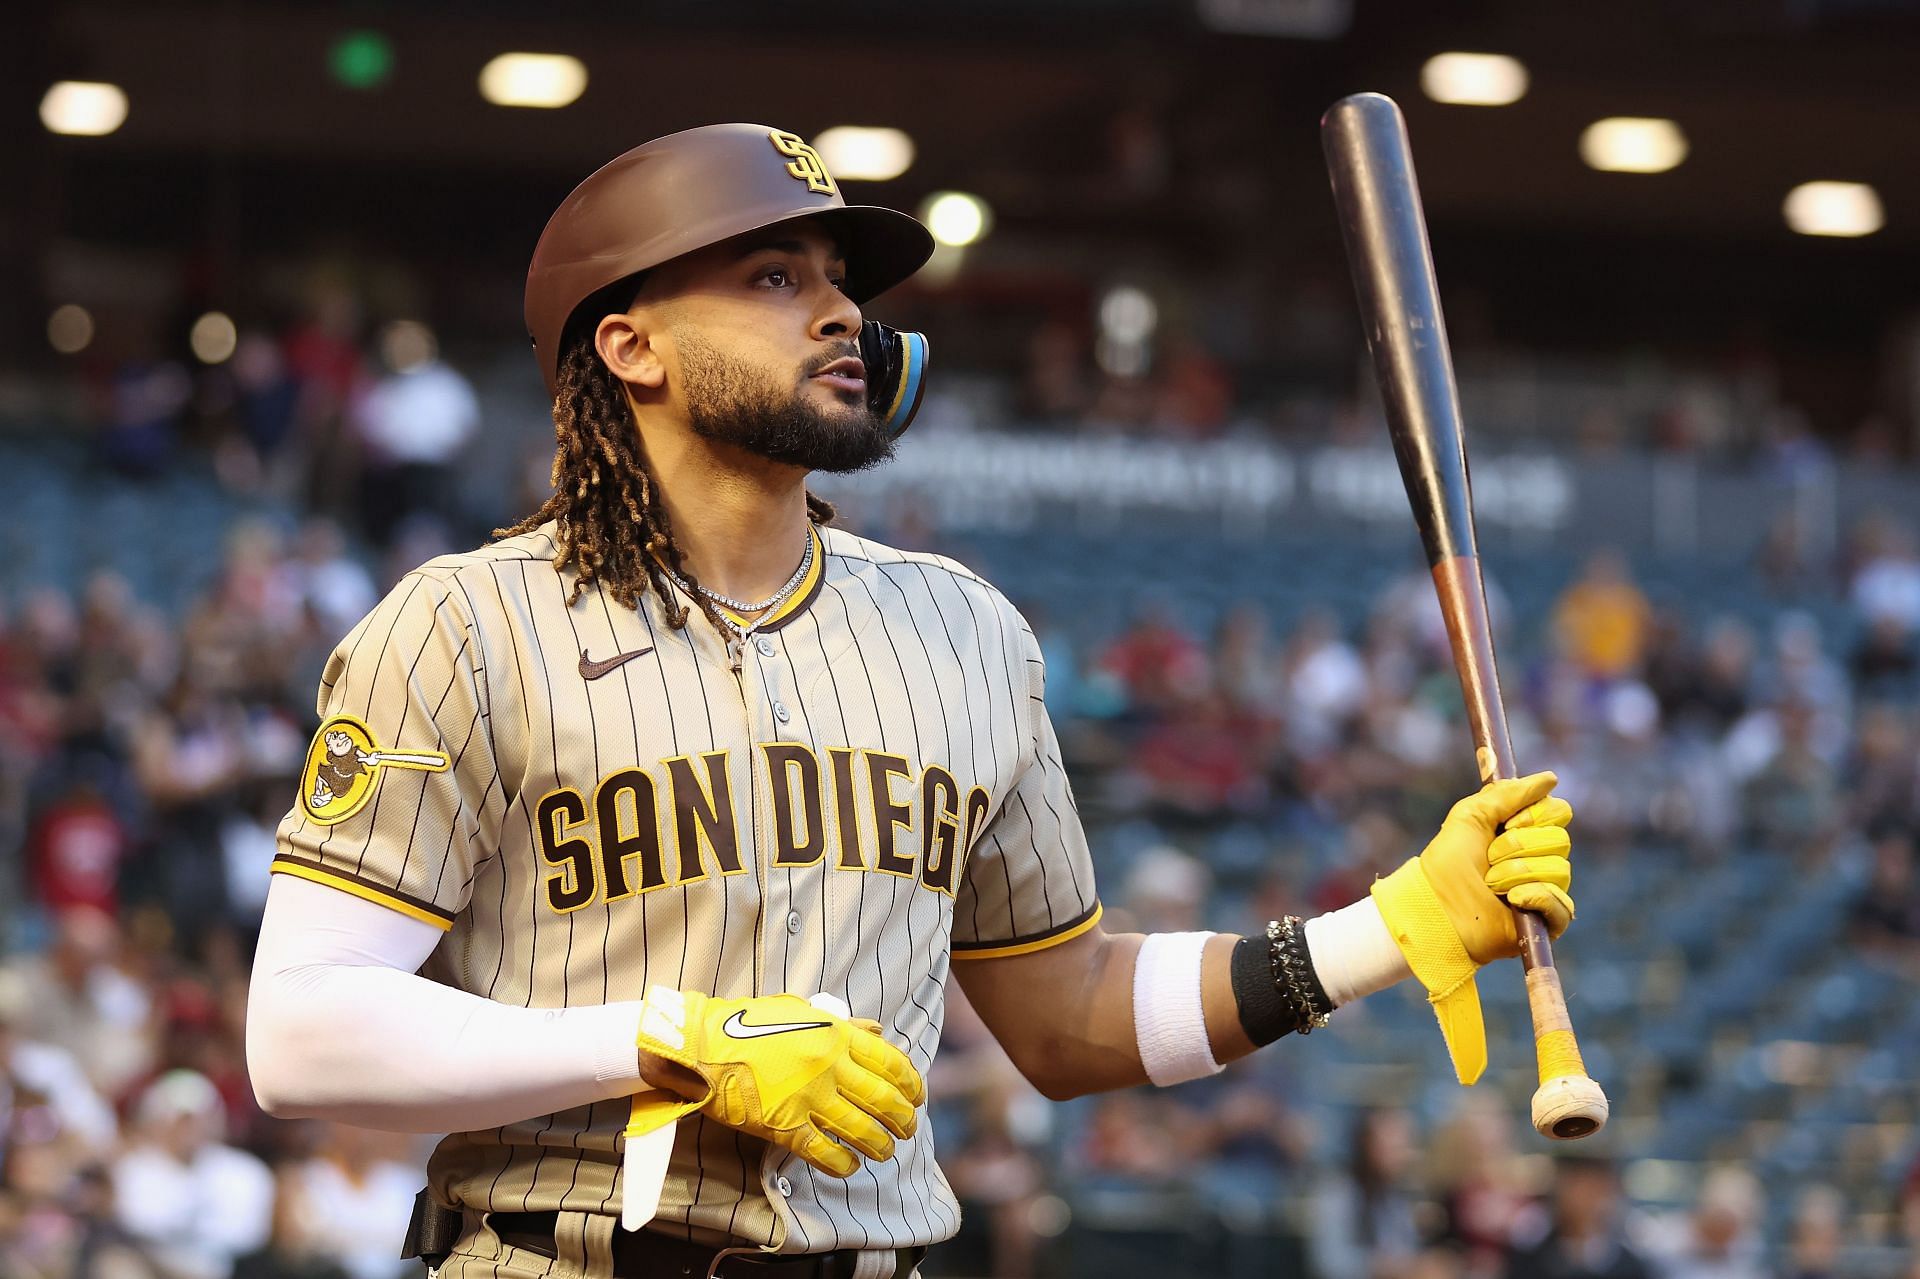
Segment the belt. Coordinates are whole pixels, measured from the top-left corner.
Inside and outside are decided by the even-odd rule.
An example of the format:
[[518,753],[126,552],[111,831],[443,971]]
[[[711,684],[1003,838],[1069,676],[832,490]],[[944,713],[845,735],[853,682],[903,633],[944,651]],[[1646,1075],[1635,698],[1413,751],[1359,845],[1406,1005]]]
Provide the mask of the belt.
[[[614,1273],[622,1279],[653,1279],[657,1276],[675,1279],[701,1279],[712,1274],[727,1279],[850,1279],[861,1254],[858,1250],[846,1249],[823,1253],[776,1255],[758,1251],[721,1256],[722,1250],[643,1229],[639,1231],[615,1230],[612,1246]],[[490,1213],[486,1223],[503,1242],[552,1258],[557,1256],[555,1237],[557,1212]],[[912,1276],[925,1248],[899,1249],[894,1275]]]

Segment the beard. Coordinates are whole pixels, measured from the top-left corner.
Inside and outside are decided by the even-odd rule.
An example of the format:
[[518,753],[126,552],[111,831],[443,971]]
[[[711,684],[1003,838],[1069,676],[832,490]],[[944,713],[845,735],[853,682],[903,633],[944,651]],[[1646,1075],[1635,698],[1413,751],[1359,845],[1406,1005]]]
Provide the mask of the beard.
[[673,335],[681,356],[690,426],[703,439],[734,446],[770,461],[828,473],[850,473],[867,469],[893,456],[894,443],[861,395],[858,402],[822,405],[808,396],[806,378],[838,359],[859,355],[854,342],[812,360],[796,385],[783,389],[760,369],[724,353],[695,333],[677,329]]

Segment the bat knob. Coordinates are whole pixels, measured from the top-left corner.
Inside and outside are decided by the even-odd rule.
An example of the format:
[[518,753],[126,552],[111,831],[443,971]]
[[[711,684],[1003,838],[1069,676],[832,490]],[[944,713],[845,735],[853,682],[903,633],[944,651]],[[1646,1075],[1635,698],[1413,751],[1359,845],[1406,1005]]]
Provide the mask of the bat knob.
[[1532,1124],[1541,1135],[1558,1140],[1576,1140],[1590,1136],[1605,1126],[1610,1114],[1610,1104],[1600,1085],[1590,1077],[1583,1074],[1560,1076],[1544,1081],[1533,1095],[1531,1107]]

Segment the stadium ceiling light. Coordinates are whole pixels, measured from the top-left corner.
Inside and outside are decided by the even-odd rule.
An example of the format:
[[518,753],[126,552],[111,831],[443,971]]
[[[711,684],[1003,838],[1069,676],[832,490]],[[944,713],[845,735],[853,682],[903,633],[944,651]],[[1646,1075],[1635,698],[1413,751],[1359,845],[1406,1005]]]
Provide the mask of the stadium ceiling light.
[[225,362],[233,355],[237,345],[237,329],[232,319],[223,312],[213,311],[201,315],[194,323],[189,334],[189,343],[194,356],[204,364],[215,365]]
[[54,350],[63,355],[72,355],[83,351],[92,341],[95,329],[93,318],[84,307],[69,303],[56,308],[50,315],[47,325],[47,337]]
[[1519,101],[1527,92],[1529,81],[1528,71],[1517,59],[1501,54],[1449,52],[1432,56],[1421,70],[1421,89],[1434,102],[1456,105],[1503,106]]
[[1662,118],[1610,117],[1596,121],[1583,130],[1579,143],[1580,156],[1593,169],[1609,172],[1656,173],[1672,170],[1686,158],[1689,148],[1684,134],[1674,121]]
[[927,198],[921,209],[921,217],[938,243],[959,247],[973,244],[984,237],[991,228],[992,218],[989,207],[976,196],[959,192],[937,192]]
[[814,146],[826,167],[836,178],[883,181],[898,177],[910,167],[915,157],[915,147],[909,135],[898,129],[882,127],[837,126],[823,131],[814,141]]
[[105,82],[61,81],[52,85],[42,98],[39,109],[41,122],[51,132],[62,135],[96,137],[111,134],[121,127],[128,115],[128,97],[120,86]]
[[1790,228],[1803,236],[1858,237],[1876,233],[1884,224],[1884,213],[1878,194],[1872,186],[1860,183],[1833,181],[1811,181],[1792,188],[1785,200],[1782,211]]
[[547,109],[565,107],[579,98],[587,85],[587,69],[580,60],[569,55],[520,52],[500,54],[486,64],[479,76],[479,91],[487,101],[495,105]]

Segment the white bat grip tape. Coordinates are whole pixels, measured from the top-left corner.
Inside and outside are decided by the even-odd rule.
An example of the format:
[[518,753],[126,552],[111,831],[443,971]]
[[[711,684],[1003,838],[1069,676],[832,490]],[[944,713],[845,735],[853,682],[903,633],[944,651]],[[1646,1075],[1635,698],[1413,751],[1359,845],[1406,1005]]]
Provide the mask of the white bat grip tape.
[[1216,1074],[1223,1068],[1213,1057],[1207,1033],[1202,1000],[1202,962],[1205,943],[1216,934],[1207,931],[1148,934],[1136,958],[1133,985],[1135,1028],[1139,1054],[1150,1081],[1163,1087]]

